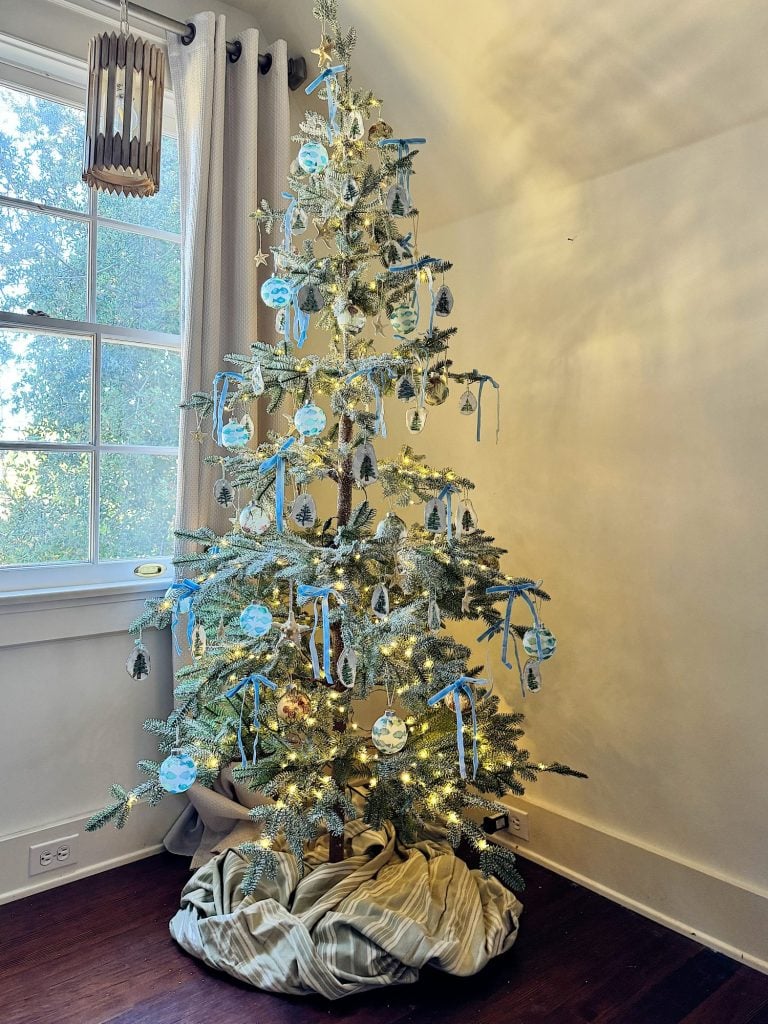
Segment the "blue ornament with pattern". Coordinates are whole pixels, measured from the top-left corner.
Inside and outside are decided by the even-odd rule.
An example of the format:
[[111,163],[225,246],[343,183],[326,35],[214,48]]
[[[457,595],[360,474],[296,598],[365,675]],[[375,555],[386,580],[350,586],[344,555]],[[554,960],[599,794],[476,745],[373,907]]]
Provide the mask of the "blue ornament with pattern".
[[267,633],[272,625],[272,615],[269,609],[265,605],[251,603],[240,613],[239,622],[241,627],[245,633],[255,638],[261,637]]
[[179,794],[188,790],[196,780],[197,774],[197,768],[191,756],[175,751],[164,760],[160,766],[158,779],[161,786],[165,791],[174,794]]
[[407,728],[402,719],[392,709],[387,709],[374,723],[372,727],[372,743],[384,754],[395,754],[402,750],[407,741]]
[[395,332],[402,335],[407,335],[413,332],[417,325],[418,321],[418,315],[415,309],[411,306],[402,304],[395,307],[390,316],[390,321]]
[[[557,644],[556,638],[547,628],[542,625],[538,630],[541,647],[541,659],[545,660],[553,656],[555,652]],[[531,628],[525,633],[522,641],[525,652],[534,657],[538,657],[538,648],[536,638],[537,628]]]
[[321,408],[313,404],[309,403],[301,407],[296,413],[294,417],[294,423],[300,435],[304,437],[313,437],[318,435],[325,429],[326,423],[326,416]]
[[288,306],[291,301],[292,295],[291,285],[287,279],[275,276],[272,276],[264,282],[261,288],[261,296],[266,305],[272,308],[279,309]]
[[297,158],[299,165],[306,173],[313,174],[324,169],[329,164],[329,159],[328,152],[322,144],[315,142],[307,142],[302,145],[299,151]]
[[221,441],[224,446],[230,448],[237,448],[244,447],[250,439],[251,433],[248,428],[248,423],[232,418],[222,427],[221,436]]

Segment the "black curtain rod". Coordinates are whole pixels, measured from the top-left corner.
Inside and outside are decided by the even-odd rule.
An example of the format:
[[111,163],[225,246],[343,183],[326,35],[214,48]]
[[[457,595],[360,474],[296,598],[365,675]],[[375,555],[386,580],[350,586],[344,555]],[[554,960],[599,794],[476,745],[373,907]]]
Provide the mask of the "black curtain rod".
[[[128,12],[156,26],[178,34],[184,45],[188,45],[195,39],[196,31],[194,23],[185,23],[146,8],[137,3],[127,2]],[[288,58],[288,80],[289,88],[295,91],[308,79],[305,57],[299,56]],[[226,43],[229,62],[235,63],[242,54],[242,43],[238,40]],[[272,66],[273,58],[269,52],[258,56],[259,69],[262,74],[267,74]],[[98,2],[119,10],[121,0],[98,0]]]

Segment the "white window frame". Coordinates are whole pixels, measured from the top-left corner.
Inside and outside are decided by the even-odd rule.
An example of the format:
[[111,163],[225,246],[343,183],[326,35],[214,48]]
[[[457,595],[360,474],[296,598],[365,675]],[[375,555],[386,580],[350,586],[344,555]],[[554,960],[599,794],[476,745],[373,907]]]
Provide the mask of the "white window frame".
[[[96,191],[89,188],[87,212],[78,212],[0,195],[0,206],[61,217],[86,226],[89,235],[86,293],[86,320],[78,321],[0,311],[0,328],[39,333],[64,334],[91,339],[91,431],[89,443],[0,441],[0,450],[69,451],[90,453],[89,560],[80,562],[63,562],[38,565],[0,566],[0,598],[17,598],[26,593],[110,586],[121,584],[156,589],[173,580],[172,552],[136,559],[98,561],[100,495],[98,486],[101,453],[172,455],[178,457],[178,447],[101,444],[101,358],[103,343],[113,341],[181,351],[181,336],[96,323],[96,252],[99,227],[114,228],[153,239],[181,243],[181,235],[98,216]],[[83,109],[87,77],[87,64],[0,33],[0,85]],[[172,95],[166,93],[162,134],[176,136],[176,122]],[[136,567],[151,562],[163,564],[163,573],[145,580],[135,574]]]

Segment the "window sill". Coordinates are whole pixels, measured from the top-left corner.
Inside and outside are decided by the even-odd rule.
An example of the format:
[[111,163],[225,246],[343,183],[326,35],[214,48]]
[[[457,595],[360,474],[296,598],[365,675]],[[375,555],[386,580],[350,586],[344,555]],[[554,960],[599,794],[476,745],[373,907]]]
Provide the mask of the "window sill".
[[137,580],[117,583],[84,585],[9,592],[0,595],[0,648],[55,640],[115,633],[126,633],[131,621],[140,613],[147,598],[161,596],[172,581],[147,581]]

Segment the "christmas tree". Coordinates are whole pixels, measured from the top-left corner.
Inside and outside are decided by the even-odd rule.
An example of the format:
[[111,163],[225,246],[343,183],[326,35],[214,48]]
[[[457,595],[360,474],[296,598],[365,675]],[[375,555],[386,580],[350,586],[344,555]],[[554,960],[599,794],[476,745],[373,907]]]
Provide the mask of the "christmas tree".
[[[511,851],[487,840],[471,811],[501,812],[503,794],[519,794],[543,772],[578,775],[562,763],[535,763],[521,744],[523,715],[501,709],[470,648],[452,637],[444,625],[464,619],[478,621],[481,640],[501,639],[503,664],[537,683],[539,663],[554,653],[555,641],[538,616],[547,594],[534,580],[504,575],[499,562],[504,553],[483,530],[456,530],[453,521],[473,484],[450,468],[432,468],[408,446],[378,462],[377,483],[390,510],[381,518],[367,500],[356,501],[353,462],[356,449],[385,434],[385,400],[401,395],[418,403],[406,411],[409,428],[424,426],[424,387],[430,371],[439,368],[440,401],[447,393],[446,381],[483,382],[476,370],[449,374],[448,346],[456,329],[435,327],[435,285],[452,267],[446,260],[419,253],[410,178],[420,139],[397,139],[375,112],[380,101],[351,82],[350,61],[356,34],[338,29],[335,0],[317,0],[314,13],[323,22],[320,75],[308,88],[328,100],[328,117],[310,111],[301,124],[283,210],[263,201],[254,218],[258,232],[281,232],[272,249],[275,271],[262,287],[262,299],[276,311],[280,342],[257,341],[249,355],[232,354],[209,394],[197,393],[186,404],[208,418],[240,507],[224,537],[207,528],[181,535],[186,549],[175,559],[181,575],[162,600],[150,602],[133,629],[171,627],[177,647],[203,631],[208,638],[178,672],[174,709],[167,719],[147,722],[166,760],[138,764],[148,779],[129,791],[113,786],[113,802],[88,823],[92,829],[112,820],[121,828],[136,801],[158,802],[166,792],[213,785],[222,768],[235,762],[234,778],[273,800],[249,812],[262,827],[260,840],[242,848],[252,864],[244,883],[246,893],[276,870],[275,845],[291,850],[302,867],[306,846],[328,831],[330,860],[344,858],[344,823],[360,815],[374,827],[390,820],[402,843],[412,842],[427,829],[441,828],[455,848],[462,842],[478,854],[480,867],[512,888],[521,884]],[[334,514],[298,534],[287,529],[284,506],[287,479],[303,492],[325,479],[337,488]],[[291,430],[250,446],[248,406],[260,400],[270,413],[289,407]],[[327,352],[302,352],[310,322],[330,336]],[[429,516],[409,525],[391,509],[430,502]],[[367,729],[363,726],[370,697],[384,692],[388,709]],[[524,625],[510,620],[515,601],[524,609]],[[394,339],[377,349],[387,319]],[[520,645],[536,665],[536,673],[521,664]],[[311,219],[315,237],[296,238]],[[406,209],[414,218],[409,234],[401,223]]]

